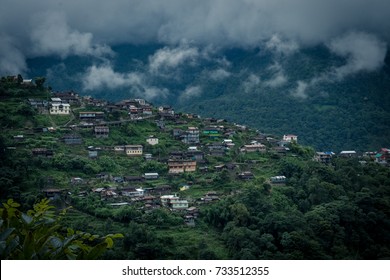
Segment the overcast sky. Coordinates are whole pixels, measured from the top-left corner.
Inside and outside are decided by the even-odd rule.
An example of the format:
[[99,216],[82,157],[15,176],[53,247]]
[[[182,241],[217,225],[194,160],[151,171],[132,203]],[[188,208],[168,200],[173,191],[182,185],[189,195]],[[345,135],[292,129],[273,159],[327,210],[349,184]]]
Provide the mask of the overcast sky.
[[[350,70],[367,69],[371,70],[381,66],[390,38],[390,0],[191,0],[116,0],[112,1],[90,0],[0,0],[0,74],[12,74],[27,71],[26,58],[39,56],[54,55],[64,58],[70,55],[89,55],[99,57],[109,57],[113,55],[110,46],[119,43],[143,43],[156,42],[173,46],[186,45],[199,48],[214,47],[266,47],[280,53],[287,53],[295,51],[302,47],[324,43],[333,52],[348,59],[349,63],[335,74],[342,76]],[[156,56],[154,70],[162,67]],[[193,55],[198,55],[199,50],[190,49]]]

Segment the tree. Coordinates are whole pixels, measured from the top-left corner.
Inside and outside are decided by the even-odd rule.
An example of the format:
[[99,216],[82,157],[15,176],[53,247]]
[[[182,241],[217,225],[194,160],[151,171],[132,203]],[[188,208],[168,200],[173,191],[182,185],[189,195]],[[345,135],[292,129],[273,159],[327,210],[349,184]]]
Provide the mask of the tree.
[[22,84],[23,80],[23,78],[21,74],[18,74],[17,79],[17,81],[19,85]]
[[60,224],[60,220],[65,211],[58,215],[53,210],[54,207],[49,205],[49,200],[45,199],[33,206],[33,208],[25,213],[19,210],[20,205],[9,198],[0,209],[0,253],[1,259],[96,259],[102,256],[105,251],[113,247],[115,238],[123,238],[123,234],[109,234],[102,237],[88,233],[79,231],[75,231],[71,228],[63,229]]
[[36,77],[35,79],[35,83],[38,89],[43,89],[43,86],[45,82],[45,77]]

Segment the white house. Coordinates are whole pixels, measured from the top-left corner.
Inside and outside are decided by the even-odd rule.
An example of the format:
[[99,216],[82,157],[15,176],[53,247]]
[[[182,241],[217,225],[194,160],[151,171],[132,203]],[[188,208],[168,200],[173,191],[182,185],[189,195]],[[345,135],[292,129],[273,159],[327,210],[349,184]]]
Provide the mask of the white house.
[[180,200],[180,198],[178,196],[174,195],[165,195],[160,197],[161,203],[164,206],[172,208],[174,210],[183,210],[187,209],[189,204],[187,200]]
[[174,201],[178,201],[179,199],[179,197],[175,195],[164,195],[160,197],[161,203],[164,206],[168,206],[168,204],[173,202]]
[[50,109],[50,114],[55,115],[69,115],[70,113],[70,105],[66,103],[52,103]]
[[140,188],[138,188],[134,190],[123,190],[122,193],[123,196],[132,197],[140,197],[144,196],[144,189]]
[[159,139],[153,136],[150,136],[150,137],[146,139],[146,142],[151,145],[157,145],[159,143]]
[[143,146],[141,145],[125,145],[125,150],[127,155],[130,156],[142,156],[143,152]]
[[173,200],[175,201],[171,201],[170,203],[173,210],[184,210],[188,208],[189,204],[187,200]]
[[295,141],[293,142],[297,142],[297,140],[298,136],[291,134],[286,134],[288,135],[283,135],[283,141],[291,142]]

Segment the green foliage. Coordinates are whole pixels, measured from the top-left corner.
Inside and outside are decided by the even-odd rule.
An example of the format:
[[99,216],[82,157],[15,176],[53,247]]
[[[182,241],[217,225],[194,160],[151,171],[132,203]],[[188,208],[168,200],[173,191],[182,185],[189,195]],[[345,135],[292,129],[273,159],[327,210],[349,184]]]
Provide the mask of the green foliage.
[[[282,161],[281,170],[291,178],[285,186],[270,185],[264,188],[249,187],[237,197],[225,199],[208,208],[204,215],[206,221],[223,233],[222,237],[233,258],[272,259],[385,259],[390,257],[389,239],[386,235],[390,229],[390,210],[389,170],[376,164],[360,165],[357,160],[338,159],[333,167],[321,165],[317,163],[303,164],[305,162],[295,158]],[[371,182],[368,188],[365,182]]]
[[96,259],[102,256],[107,249],[111,249],[114,244],[114,239],[123,237],[123,234],[109,234],[102,237],[88,233],[74,230],[70,228],[64,231],[61,227],[59,222],[64,212],[57,214],[53,211],[54,207],[49,205],[49,200],[44,200],[34,205],[33,209],[27,211],[26,213],[19,210],[20,205],[9,198],[0,209],[1,220],[0,221],[0,253],[1,259],[22,259],[26,260],[33,259]]
[[35,83],[38,89],[43,89],[43,86],[46,80],[46,78],[44,77],[36,77],[35,79]]

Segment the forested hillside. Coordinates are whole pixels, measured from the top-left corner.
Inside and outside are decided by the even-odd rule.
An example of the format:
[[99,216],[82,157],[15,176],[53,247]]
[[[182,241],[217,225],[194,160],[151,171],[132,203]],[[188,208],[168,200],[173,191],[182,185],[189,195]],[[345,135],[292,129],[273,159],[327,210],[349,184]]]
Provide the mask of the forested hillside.
[[72,89],[84,95],[89,95],[113,101],[135,97],[145,97],[157,104],[169,104],[182,111],[219,118],[252,126],[266,133],[282,134],[287,132],[299,135],[302,143],[320,150],[331,150],[337,152],[344,150],[358,150],[362,152],[375,149],[379,146],[386,146],[390,139],[389,131],[390,117],[389,109],[390,101],[390,84],[389,55],[386,59],[383,67],[374,71],[361,70],[349,73],[345,73],[352,62],[339,57],[324,47],[309,48],[286,55],[273,53],[267,49],[246,49],[204,50],[184,44],[176,48],[159,45],[122,45],[113,48],[116,55],[109,64],[86,57],[70,57],[64,60],[56,58],[36,58],[28,61],[31,68],[30,76],[47,76],[48,84],[59,90]]
[[[134,99],[111,103],[104,100],[83,97],[71,91],[57,93],[50,90],[42,77],[29,81],[18,75],[0,79],[0,123],[2,131],[0,138],[0,192],[2,220],[0,227],[3,245],[0,249],[1,259],[81,258],[126,259],[388,259],[390,255],[390,184],[389,149],[382,149],[381,154],[350,154],[346,157],[338,154],[318,154],[314,148],[300,144],[300,135],[298,141],[282,139],[282,134],[263,134],[264,128],[257,129],[231,123],[226,120],[176,111],[170,106],[154,106],[143,99]],[[384,146],[376,146],[378,152]]]

